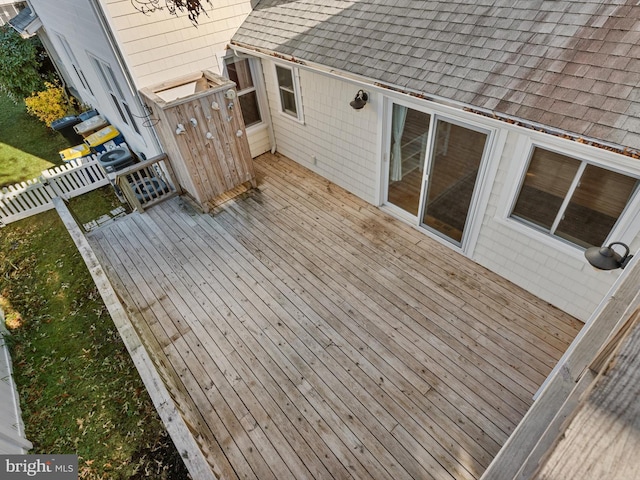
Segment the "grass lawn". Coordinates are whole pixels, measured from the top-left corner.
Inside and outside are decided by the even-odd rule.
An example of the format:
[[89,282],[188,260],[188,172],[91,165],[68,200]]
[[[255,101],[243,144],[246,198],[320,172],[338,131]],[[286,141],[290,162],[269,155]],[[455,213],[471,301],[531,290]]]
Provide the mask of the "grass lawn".
[[[55,211],[49,211],[3,227],[0,237],[0,305],[6,314],[6,322],[12,334],[8,341],[11,347],[16,382],[18,386],[27,437],[34,445],[33,453],[75,453],[79,455],[80,479],[144,479],[148,478],[187,479],[187,472],[160,420],[79,253]],[[103,209],[113,208],[108,187],[76,199],[72,205],[73,210],[87,211],[92,203]]]
[[[10,345],[27,438],[35,445],[31,453],[79,455],[79,479],[187,479],[187,471],[156,412],[133,363],[99,295],[85,264],[54,209],[0,228],[0,304],[12,335],[6,340]],[[31,178],[58,159],[57,151],[66,146],[58,135],[24,114],[15,105],[0,96],[0,182],[12,183],[23,178]],[[81,223],[95,219],[120,205],[109,186],[71,200],[70,207]],[[20,166],[14,155],[28,160]]]
[[8,185],[38,177],[42,171],[62,163],[58,153],[69,146],[65,139],[58,133],[47,127],[41,121],[27,114],[24,103],[14,104],[8,97],[0,93],[0,188]]

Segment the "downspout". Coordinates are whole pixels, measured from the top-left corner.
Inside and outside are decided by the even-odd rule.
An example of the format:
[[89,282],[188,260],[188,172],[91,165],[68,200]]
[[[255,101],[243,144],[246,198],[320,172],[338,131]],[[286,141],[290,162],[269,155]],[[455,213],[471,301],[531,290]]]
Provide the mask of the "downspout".
[[[123,73],[129,89],[138,105],[139,112],[146,112],[146,107],[137,90],[134,79],[128,67],[124,56],[113,33],[107,17],[99,0],[90,0],[89,2],[93,9],[100,23],[102,28],[106,35],[110,46],[114,53],[120,69]],[[156,148],[156,153],[162,153],[163,149],[160,142],[154,127],[150,124],[147,128],[150,130],[152,139]]]

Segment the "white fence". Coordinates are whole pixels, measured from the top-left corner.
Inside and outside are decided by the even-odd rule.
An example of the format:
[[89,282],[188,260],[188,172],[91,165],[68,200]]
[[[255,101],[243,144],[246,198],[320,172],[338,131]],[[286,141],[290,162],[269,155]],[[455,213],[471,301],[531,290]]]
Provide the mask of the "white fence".
[[97,156],[93,155],[82,160],[73,160],[65,165],[44,171],[39,178],[4,188],[0,193],[0,226],[10,223],[53,208],[52,198],[59,197],[69,199],[109,184],[109,180],[105,175],[98,163]]

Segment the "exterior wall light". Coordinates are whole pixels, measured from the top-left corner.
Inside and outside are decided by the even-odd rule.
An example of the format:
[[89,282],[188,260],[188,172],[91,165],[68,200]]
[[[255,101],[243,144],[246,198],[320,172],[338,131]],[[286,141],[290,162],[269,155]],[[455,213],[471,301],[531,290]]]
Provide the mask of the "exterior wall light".
[[350,102],[350,105],[353,109],[358,110],[362,109],[366,104],[368,100],[368,94],[361,89],[357,93],[353,101]]
[[[585,252],[585,257],[592,266],[598,269],[605,270],[613,270],[619,268],[624,269],[633,256],[629,254],[629,248],[626,244],[619,242],[613,242],[607,246],[588,248]],[[613,245],[621,245],[625,250],[624,256],[622,256],[612,249]]]

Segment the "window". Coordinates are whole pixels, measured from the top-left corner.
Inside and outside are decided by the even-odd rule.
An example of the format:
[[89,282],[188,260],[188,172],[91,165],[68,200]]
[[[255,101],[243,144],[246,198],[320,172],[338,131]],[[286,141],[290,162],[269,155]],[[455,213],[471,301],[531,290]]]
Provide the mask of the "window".
[[259,106],[257,93],[253,78],[249,59],[229,58],[225,60],[228,78],[236,83],[238,98],[246,127],[258,124],[262,122],[262,118]]
[[606,241],[638,187],[638,179],[621,174],[562,154],[535,147],[533,151],[525,177],[521,185],[511,217],[519,220],[549,234],[585,248],[603,245]]
[[107,92],[110,97],[112,102],[122,121],[126,124],[134,129],[136,133],[141,134],[135,118],[131,111],[128,103],[110,65],[94,57],[92,57],[96,70],[101,78]]
[[276,65],[276,70],[278,85],[280,96],[280,108],[282,112],[302,122],[302,114],[299,101],[300,93],[294,69],[284,66]]
[[78,65],[78,62],[70,46],[65,38],[61,35],[57,34],[58,39],[61,44],[63,49],[83,88],[91,93],[91,95],[94,95],[90,85],[85,76],[83,72]]

